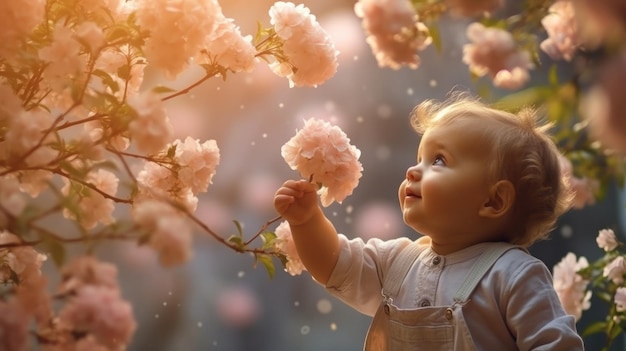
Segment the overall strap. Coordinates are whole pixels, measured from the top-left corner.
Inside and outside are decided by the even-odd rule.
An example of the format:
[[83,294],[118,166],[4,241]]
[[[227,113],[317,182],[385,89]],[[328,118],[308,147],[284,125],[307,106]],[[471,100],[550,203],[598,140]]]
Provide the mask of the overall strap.
[[454,296],[454,301],[461,303],[465,302],[476,287],[485,274],[493,265],[502,254],[511,249],[521,247],[511,244],[502,242],[500,243],[495,243],[489,246],[485,252],[483,252],[474,264],[470,272]]
[[387,299],[396,297],[399,291],[403,281],[411,267],[419,255],[428,245],[420,245],[417,240],[411,243],[401,250],[398,256],[392,264],[384,279],[382,292],[383,296]]

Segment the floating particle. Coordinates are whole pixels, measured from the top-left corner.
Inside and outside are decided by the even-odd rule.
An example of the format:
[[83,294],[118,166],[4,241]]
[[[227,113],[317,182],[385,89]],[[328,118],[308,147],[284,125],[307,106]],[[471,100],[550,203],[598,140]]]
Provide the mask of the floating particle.
[[307,325],[303,325],[305,326],[302,326],[300,331],[302,335],[306,335],[309,334],[310,330],[310,327]]
[[337,329],[337,324],[333,322],[333,323],[330,324],[330,327],[331,331],[336,331]]
[[332,304],[330,300],[326,299],[320,299],[317,303],[317,310],[322,314],[329,314],[332,310]]

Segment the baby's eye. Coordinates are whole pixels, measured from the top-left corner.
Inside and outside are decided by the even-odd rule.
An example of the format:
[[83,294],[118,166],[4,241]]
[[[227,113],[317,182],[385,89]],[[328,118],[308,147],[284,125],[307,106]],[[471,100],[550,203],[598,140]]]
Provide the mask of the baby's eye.
[[436,155],[436,156],[432,164],[435,165],[441,166],[445,166],[446,162],[445,163],[445,158],[441,155]]

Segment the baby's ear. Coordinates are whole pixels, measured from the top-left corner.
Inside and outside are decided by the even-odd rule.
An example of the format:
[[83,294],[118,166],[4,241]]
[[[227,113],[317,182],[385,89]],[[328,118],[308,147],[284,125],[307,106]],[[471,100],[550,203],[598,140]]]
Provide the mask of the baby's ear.
[[479,210],[479,215],[488,218],[499,218],[505,215],[512,209],[515,199],[515,189],[512,183],[507,180],[501,180],[497,182],[490,188],[487,200]]

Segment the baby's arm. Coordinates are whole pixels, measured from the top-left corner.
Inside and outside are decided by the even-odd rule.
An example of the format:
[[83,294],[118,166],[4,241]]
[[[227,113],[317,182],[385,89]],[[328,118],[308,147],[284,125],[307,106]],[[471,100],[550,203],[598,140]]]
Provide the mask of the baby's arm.
[[324,214],[319,204],[316,185],[305,180],[288,180],[277,191],[274,198],[274,206],[278,213],[289,223],[295,245],[302,262],[312,276],[321,284],[326,284],[335,266],[339,251],[339,243],[336,229]]

